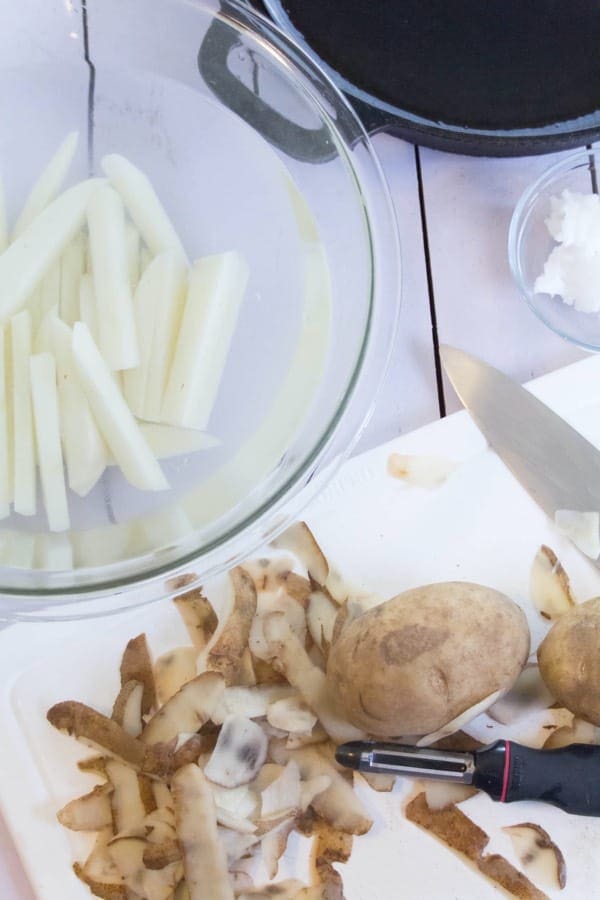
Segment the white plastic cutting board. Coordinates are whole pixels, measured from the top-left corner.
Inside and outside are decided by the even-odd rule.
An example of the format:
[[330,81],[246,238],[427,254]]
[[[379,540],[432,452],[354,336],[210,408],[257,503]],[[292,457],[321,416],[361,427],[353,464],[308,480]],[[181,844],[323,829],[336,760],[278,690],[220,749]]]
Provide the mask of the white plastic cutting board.
[[[533,556],[542,542],[551,545],[567,569],[578,601],[600,593],[600,573],[558,534],[487,446],[466,413],[458,413],[349,461],[305,514],[330,560],[352,581],[388,597],[418,584],[447,580],[472,580],[500,589],[521,604],[528,614],[535,646],[547,628],[528,608],[528,577]],[[108,712],[118,688],[118,663],[126,640],[145,630],[155,654],[188,640],[171,603],[164,603],[106,620],[67,624],[19,625],[0,632],[0,804],[39,900],[82,900],[91,896],[70,871],[74,855],[83,856],[89,839],[64,832],[55,819],[55,811],[69,799],[91,788],[94,779],[77,771],[75,761],[88,753],[47,725],[44,712],[59,699],[79,699]],[[342,868],[347,900],[494,900],[500,891],[438,842],[403,818],[402,805],[411,785],[406,782],[389,795],[360,791],[376,822],[370,834],[356,839],[351,861]],[[480,794],[462,804],[462,809],[492,836],[488,852],[500,852],[516,864],[509,840],[500,826],[532,820],[546,828],[566,856],[567,889],[549,894],[569,900],[600,900],[600,820],[569,816],[543,804],[499,805]],[[600,447],[600,357],[592,357],[536,381],[533,391]],[[386,460],[392,451],[443,454],[461,464],[445,485],[431,491],[408,486],[386,475]],[[304,874],[306,848],[292,839],[281,869],[281,875]],[[511,733],[484,716],[477,720],[475,731],[482,740],[524,736],[515,725]],[[528,739],[539,742],[542,731],[529,729]]]

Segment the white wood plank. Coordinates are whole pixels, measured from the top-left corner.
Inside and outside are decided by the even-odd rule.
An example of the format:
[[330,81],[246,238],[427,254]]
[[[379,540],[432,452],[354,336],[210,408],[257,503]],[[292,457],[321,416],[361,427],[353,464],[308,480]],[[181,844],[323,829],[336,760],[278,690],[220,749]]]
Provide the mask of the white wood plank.
[[398,219],[400,233],[402,272],[402,306],[398,333],[392,353],[392,358],[371,420],[355,451],[360,452],[392,438],[400,433],[412,430],[439,417],[431,325],[419,202],[414,148],[410,144],[386,135],[378,135],[373,140],[390,187]]
[[[507,237],[512,212],[523,190],[559,157],[555,156],[514,159],[489,159],[454,156],[430,150],[421,150],[421,157],[430,254],[439,340],[475,353],[520,381],[533,378],[580,358],[584,353],[546,328],[529,309],[513,281],[508,264]],[[462,406],[445,380],[446,409],[450,413]]]

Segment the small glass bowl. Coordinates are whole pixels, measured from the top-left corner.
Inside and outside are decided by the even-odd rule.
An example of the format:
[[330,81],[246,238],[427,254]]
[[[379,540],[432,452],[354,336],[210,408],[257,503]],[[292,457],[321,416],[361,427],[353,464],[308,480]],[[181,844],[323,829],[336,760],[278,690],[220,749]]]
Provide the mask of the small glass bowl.
[[536,279],[543,271],[545,262],[552,250],[557,245],[546,228],[546,220],[550,213],[550,198],[561,194],[564,189],[580,193],[597,193],[597,175],[600,164],[600,151],[584,149],[564,158],[544,172],[522,195],[514,210],[509,230],[508,243],[509,264],[517,285],[530,307],[542,322],[561,337],[587,350],[595,352],[600,351],[600,313],[578,311],[563,301],[561,297],[535,292],[534,287]]

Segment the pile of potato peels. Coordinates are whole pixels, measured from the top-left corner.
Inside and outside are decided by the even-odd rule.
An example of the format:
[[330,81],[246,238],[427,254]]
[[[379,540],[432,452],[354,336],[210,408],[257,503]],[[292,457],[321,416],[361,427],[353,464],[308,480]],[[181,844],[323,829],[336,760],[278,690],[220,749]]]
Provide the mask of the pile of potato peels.
[[[63,827],[97,834],[88,858],[73,869],[94,895],[107,900],[224,900],[277,897],[281,900],[344,900],[342,877],[333,864],[349,860],[354,836],[366,833],[373,824],[354,789],[354,778],[363,779],[376,791],[391,791],[396,780],[390,775],[358,775],[336,764],[335,745],[366,736],[341,715],[332,698],[325,674],[329,650],[349,623],[383,599],[354,590],[332,569],[305,522],[293,525],[273,544],[278,553],[271,558],[249,561],[229,572],[230,604],[219,616],[201,589],[184,577],[171,587],[184,592],[173,600],[192,641],[153,660],[144,633],[128,642],[120,665],[121,687],[110,718],[77,701],[58,702],[47,713],[50,724],[94,749],[97,755],[79,762],[81,770],[98,774],[102,781],[88,794],[70,802],[57,815]],[[490,838],[455,805],[476,792],[469,786],[430,782],[413,794],[405,808],[406,818],[452,848],[489,879],[520,900],[543,900],[547,896],[505,858],[485,851]],[[565,887],[566,873],[563,856],[544,830],[530,822],[507,828],[523,868],[556,888]],[[533,566],[532,600],[549,617],[572,602],[565,594],[566,577],[541,549]],[[312,838],[311,885],[290,879],[273,882],[292,832]],[[470,750],[482,745],[459,730],[433,746]],[[513,716],[511,693],[491,710],[500,722]],[[531,701],[531,669],[525,669],[513,692],[518,700],[522,680],[528,705]],[[543,696],[540,705],[547,707],[552,698]]]
[[[101,754],[80,762],[82,770],[96,772],[103,780],[88,794],[69,803],[57,816],[67,829],[98,832],[93,850],[74,870],[96,896],[113,900],[186,900],[266,897],[338,900],[344,896],[341,877],[331,864],[348,860],[354,835],[366,833],[372,824],[353,788],[353,775],[335,764],[334,746],[361,733],[337,715],[327,691],[324,670],[335,627],[348,617],[348,589],[333,574],[308,528],[300,522],[287,531],[279,546],[292,548],[304,562],[308,578],[295,573],[289,556],[250,562],[231,571],[231,608],[219,621],[210,602],[197,587],[175,598],[193,645],[178,647],[153,661],[144,634],[129,641],[121,661],[121,687],[110,718],[77,701],[59,702],[47,712],[50,723]],[[278,864],[293,829],[313,838],[313,884],[306,886],[294,879],[256,888],[250,873],[262,868],[269,881],[277,876]],[[391,790],[394,778],[379,775],[368,779],[375,789]],[[353,597],[357,611],[361,599]]]

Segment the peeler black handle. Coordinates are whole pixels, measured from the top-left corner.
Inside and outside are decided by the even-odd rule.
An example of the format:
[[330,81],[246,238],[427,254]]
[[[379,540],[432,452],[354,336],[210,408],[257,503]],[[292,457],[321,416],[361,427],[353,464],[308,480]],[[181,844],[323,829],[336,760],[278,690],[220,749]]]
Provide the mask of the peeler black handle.
[[570,813],[581,815],[600,816],[600,745],[575,744],[551,750],[535,750],[510,741],[501,740],[474,753],[475,769],[472,782],[474,786],[486,792],[496,801],[509,802],[524,800],[540,800],[554,805]]

